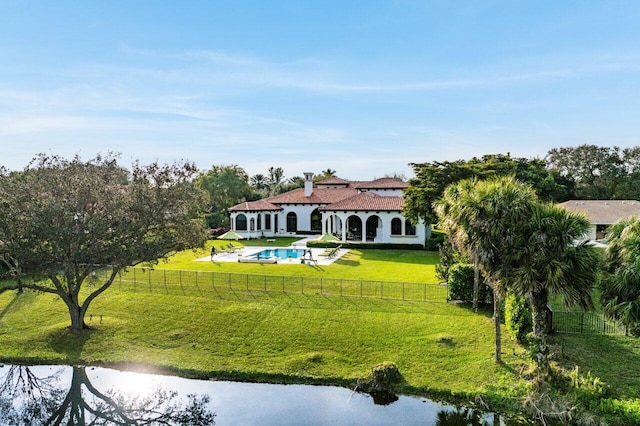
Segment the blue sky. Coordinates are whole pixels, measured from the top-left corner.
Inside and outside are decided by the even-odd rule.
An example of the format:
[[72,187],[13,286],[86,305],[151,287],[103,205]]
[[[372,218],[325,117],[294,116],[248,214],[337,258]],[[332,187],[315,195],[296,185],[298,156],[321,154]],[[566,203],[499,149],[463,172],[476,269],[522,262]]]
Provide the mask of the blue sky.
[[266,1],[0,1],[0,165],[21,170],[37,152],[89,157],[110,151],[122,153],[122,163],[189,159],[205,170],[215,164],[239,164],[250,174],[265,173],[269,166],[283,166],[287,177],[332,168],[343,178],[368,179],[398,172],[411,177],[410,162],[464,159],[489,153],[505,153],[525,157],[543,157],[553,147],[586,144],[640,146],[640,1],[600,1]]

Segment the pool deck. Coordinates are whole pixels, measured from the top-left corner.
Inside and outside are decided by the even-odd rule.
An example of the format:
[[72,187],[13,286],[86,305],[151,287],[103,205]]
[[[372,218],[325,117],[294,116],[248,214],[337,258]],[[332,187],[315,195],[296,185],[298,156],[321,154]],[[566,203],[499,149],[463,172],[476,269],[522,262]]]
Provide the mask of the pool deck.
[[[261,251],[266,250],[274,250],[274,246],[268,247],[250,246],[248,247],[238,247],[235,251],[215,254],[212,260],[210,256],[208,256],[197,259],[195,261],[224,262],[239,262],[239,259],[245,258]],[[320,256],[320,254],[325,252],[325,248],[306,248],[298,243],[297,245],[286,247],[276,247],[282,249],[305,249],[311,251],[311,256],[313,260],[309,264],[326,266],[331,264],[349,251],[348,249],[342,249],[338,250],[335,256],[331,258],[327,256]],[[300,264],[302,263],[300,258],[292,259],[277,260],[277,264]],[[309,259],[305,261],[309,263]]]

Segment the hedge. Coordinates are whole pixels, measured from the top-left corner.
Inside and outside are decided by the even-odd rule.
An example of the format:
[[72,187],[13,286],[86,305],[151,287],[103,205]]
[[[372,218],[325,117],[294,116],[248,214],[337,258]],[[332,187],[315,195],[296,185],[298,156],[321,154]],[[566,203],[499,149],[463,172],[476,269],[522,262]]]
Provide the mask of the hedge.
[[403,244],[381,243],[365,243],[343,242],[337,242],[317,241],[311,240],[307,242],[307,247],[312,248],[334,248],[340,246],[343,248],[358,249],[364,250],[365,249],[384,249],[407,250],[424,250],[423,246],[419,244]]
[[[473,264],[459,263],[452,265],[449,269],[449,300],[458,300],[466,302],[473,302],[474,276],[474,269]],[[480,278],[478,302],[483,303],[490,303],[492,300],[492,289],[486,284],[481,276]]]

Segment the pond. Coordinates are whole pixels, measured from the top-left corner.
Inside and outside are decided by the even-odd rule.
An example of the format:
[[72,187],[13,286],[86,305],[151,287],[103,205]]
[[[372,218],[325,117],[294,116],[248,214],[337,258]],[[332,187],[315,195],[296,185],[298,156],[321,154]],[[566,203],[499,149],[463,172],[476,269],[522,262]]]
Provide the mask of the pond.
[[25,424],[34,425],[57,424],[100,424],[241,425],[357,425],[505,425],[514,424],[493,413],[482,413],[421,398],[402,396],[379,398],[338,387],[301,385],[280,385],[185,379],[179,377],[127,372],[97,367],[41,366],[7,366],[0,367],[0,424]]

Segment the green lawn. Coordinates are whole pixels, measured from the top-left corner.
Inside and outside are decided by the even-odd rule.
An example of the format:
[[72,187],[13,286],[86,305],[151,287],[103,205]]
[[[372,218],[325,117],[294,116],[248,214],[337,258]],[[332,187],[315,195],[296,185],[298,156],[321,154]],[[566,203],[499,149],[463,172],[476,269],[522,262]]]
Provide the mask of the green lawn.
[[[121,280],[92,303],[87,320],[93,329],[78,336],[68,332],[69,321],[65,306],[57,297],[47,294],[5,292],[0,294],[0,362],[102,364],[128,367],[145,366],[190,376],[249,380],[353,385],[357,379],[366,376],[372,366],[383,361],[393,361],[398,365],[404,381],[396,391],[465,399],[480,394],[495,407],[518,406],[530,387],[521,377],[529,361],[526,351],[503,332],[503,365],[493,362],[493,323],[488,312],[475,313],[464,307],[439,302],[407,301],[374,297],[342,297],[334,292],[320,294],[317,287],[308,292],[283,292],[274,287],[251,286],[249,292],[241,285],[214,285],[202,279],[210,271],[309,277],[310,281],[323,279],[325,283],[337,278],[434,283],[437,254],[421,251],[351,250],[347,256],[330,266],[317,268],[306,265],[263,265],[199,262],[193,260],[208,255],[210,246],[198,252],[183,252],[158,265],[153,273],[180,276],[181,280],[159,284],[145,281],[145,273],[134,282]],[[553,341],[554,360],[567,371],[578,366],[583,373],[589,371],[608,385],[607,394],[597,400],[608,415],[624,419],[623,423],[640,418],[640,340],[621,336],[557,335]],[[181,270],[206,271],[198,274]]]
[[63,304],[51,295],[28,292],[20,295],[10,292],[0,295],[0,337],[2,341],[1,361],[107,364],[141,363],[199,375],[284,380],[346,384],[366,375],[372,366],[383,361],[396,361],[406,382],[402,388],[415,392],[433,391],[468,394],[485,393],[510,393],[510,388],[522,386],[515,372],[523,361],[522,352],[509,338],[504,340],[505,366],[496,365],[492,360],[493,345],[492,322],[488,316],[444,303],[406,302],[382,299],[218,290],[215,297],[195,297],[112,288],[96,300],[90,309],[92,330],[79,337],[68,333],[68,315]]
[[[166,262],[160,262],[155,268],[165,269],[210,271],[273,275],[317,277],[404,282],[435,283],[439,282],[435,274],[435,266],[439,260],[438,253],[416,250],[359,250],[351,249],[347,254],[328,266],[309,265],[257,264],[226,262],[196,262],[195,259],[209,256],[212,244],[219,248],[229,242],[213,240],[202,250],[181,252],[173,256]],[[234,245],[248,244],[249,241],[234,242]],[[268,245],[264,243],[255,243],[261,240],[252,240],[251,244]]]

